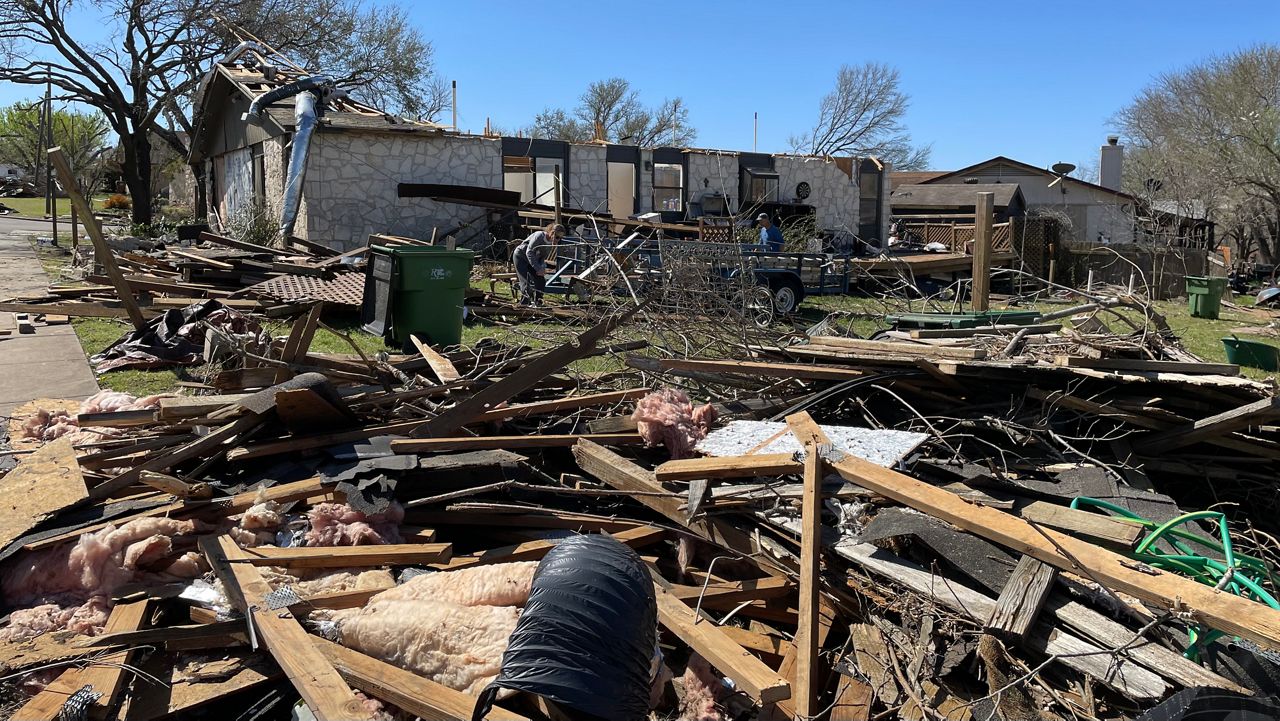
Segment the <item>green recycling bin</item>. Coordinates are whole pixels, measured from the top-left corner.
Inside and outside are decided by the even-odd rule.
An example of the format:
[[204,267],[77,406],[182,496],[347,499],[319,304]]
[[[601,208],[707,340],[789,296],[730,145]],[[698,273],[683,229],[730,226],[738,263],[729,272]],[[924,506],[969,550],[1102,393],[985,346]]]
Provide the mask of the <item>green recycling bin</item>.
[[404,348],[408,347],[411,335],[415,335],[433,345],[455,345],[461,342],[465,295],[475,254],[470,249],[449,250],[441,246],[372,246],[362,315],[367,330],[383,335],[391,344]]
[[1187,276],[1185,279],[1190,313],[1193,317],[1209,319],[1219,319],[1221,301],[1226,289],[1226,278],[1218,277],[1209,277]]

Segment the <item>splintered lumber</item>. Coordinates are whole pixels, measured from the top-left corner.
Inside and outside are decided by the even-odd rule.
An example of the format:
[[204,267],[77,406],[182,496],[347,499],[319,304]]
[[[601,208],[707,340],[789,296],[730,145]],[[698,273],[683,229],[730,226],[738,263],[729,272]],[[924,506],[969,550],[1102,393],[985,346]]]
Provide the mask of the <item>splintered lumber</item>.
[[[819,606],[819,584],[821,560],[822,510],[821,488],[827,471],[819,449],[820,441],[811,429],[818,428],[806,412],[789,417],[788,424],[797,440],[801,441],[805,450],[802,499],[800,580],[797,629],[795,644],[797,652],[796,681],[793,693],[797,713],[802,718],[813,718],[820,708],[817,696],[819,690],[817,682]],[[802,420],[808,420],[811,426],[804,426]]]
[[[657,362],[664,369],[726,373],[756,376],[790,378],[817,380],[846,380],[865,377],[866,373],[860,370],[799,363],[782,363],[743,361],[676,359],[663,359]],[[627,358],[630,365],[631,358]]]
[[[1036,652],[1054,656],[1064,665],[1090,676],[1111,688],[1132,698],[1146,700],[1162,698],[1169,686],[1156,674],[1119,654],[1112,654],[1092,643],[1043,623],[1039,623],[1023,641],[1025,647]],[[834,550],[837,555],[919,593],[933,598],[942,605],[959,612],[976,621],[985,622],[997,607],[994,599],[867,543],[855,544],[836,544]]]
[[[426,721],[452,721],[471,717],[476,704],[476,698],[463,692],[456,691],[426,678],[313,635],[311,640],[316,650],[331,660],[338,673],[355,688],[400,708]],[[501,721],[527,721],[527,717],[512,713],[495,706],[485,718]]]
[[[63,707],[72,694],[87,686],[95,693],[101,694],[88,708],[92,719],[103,719],[118,699],[126,672],[125,668],[134,654],[131,649],[110,654],[96,660],[86,667],[67,669],[16,712],[13,718],[28,721],[54,721],[60,718]],[[118,604],[112,609],[105,628],[106,633],[124,632],[138,629],[145,621],[148,602],[144,601]]]
[[716,479],[763,476],[791,475],[800,473],[803,467],[801,463],[797,462],[792,454],[761,454],[755,455],[682,459],[668,461],[658,466],[655,470],[656,479],[663,482],[702,479]]
[[104,499],[137,481],[142,471],[164,471],[193,458],[202,457],[220,445],[263,422],[260,417],[252,413],[247,413],[243,416],[205,435],[170,453],[166,453],[139,465],[93,488],[90,495],[95,499]]
[[[654,474],[604,447],[583,439],[571,448],[580,469],[615,489],[640,493],[635,500],[682,526],[686,527],[708,541],[748,557],[755,556],[761,549],[752,537],[724,520],[708,517],[691,519],[681,510],[682,500],[669,492],[655,479]],[[780,575],[781,571],[769,563],[761,563],[760,568],[771,575]]]
[[1051,334],[1060,331],[1063,326],[1059,323],[1045,323],[1030,325],[1004,324],[989,326],[981,326],[969,328],[939,328],[915,329],[908,331],[908,335],[913,339],[968,338],[981,335],[1006,335],[1015,334],[1025,331],[1027,335],[1034,335]]
[[[65,302],[41,304],[37,303],[13,302],[2,302],[0,306],[0,311],[19,313],[46,314],[52,312],[64,315],[82,317],[124,318],[129,316],[129,312],[125,308],[115,307],[110,307],[94,302]],[[151,309],[139,310],[145,315],[158,315],[161,311]]]
[[830,721],[868,721],[871,715],[874,692],[870,686],[851,676],[840,673],[834,700],[827,718]]
[[79,648],[87,648],[168,643],[207,639],[218,639],[233,635],[243,635],[245,631],[244,621],[236,619],[205,624],[196,624],[161,627],[136,630],[105,632],[97,636],[81,638],[73,645]]
[[324,304],[320,302],[313,303],[306,313],[293,323],[281,354],[281,360],[290,364],[303,363],[310,347],[320,319]]
[[669,592],[680,600],[697,602],[700,598],[705,605],[708,601],[734,604],[744,601],[766,600],[786,596],[793,590],[793,586],[787,579],[770,577],[758,579],[712,582],[705,585],[673,585]]
[[644,442],[642,437],[635,433],[608,434],[497,436],[417,439],[392,440],[390,446],[395,453],[422,453],[524,448],[569,447],[582,440],[588,441],[603,445],[636,445]]
[[1057,572],[1053,567],[1024,554],[1001,591],[994,610],[987,624],[988,630],[1003,637],[1021,639],[1031,630],[1052,588]]
[[169,475],[152,471],[141,471],[138,478],[139,482],[180,498],[207,498],[212,496],[212,487],[204,483],[189,483]]
[[461,376],[450,360],[430,347],[430,345],[415,335],[411,335],[410,339],[440,382],[446,384],[459,380]]
[[77,414],[77,424],[82,427],[130,427],[150,425],[156,423],[155,410],[134,410],[132,411],[125,411]]
[[114,256],[107,243],[100,225],[92,213],[91,207],[79,189],[74,172],[59,146],[47,150],[48,157],[58,174],[63,188],[83,221],[86,233],[89,235],[94,247],[95,260],[102,265],[116,290],[118,297],[136,330],[142,331],[146,328],[147,322],[128,283],[116,263]]
[[994,192],[977,192],[975,201],[974,236],[972,251],[971,302],[974,311],[986,312],[989,308],[990,299],[993,228],[994,208]]
[[1141,372],[1155,372],[1236,376],[1240,374],[1240,367],[1234,364],[1178,361],[1160,361],[1139,359],[1091,358],[1080,356],[1058,356],[1055,360],[1056,365],[1075,368]]
[[161,718],[184,717],[179,715],[244,691],[268,684],[284,675],[269,656],[246,649],[227,649],[221,662],[227,670],[227,675],[214,678],[193,678],[176,655],[154,654],[144,663],[142,670],[162,680],[162,685],[153,686],[142,680],[143,692],[131,694],[126,700],[119,717],[122,721],[150,721]]
[[482,413],[476,416],[474,422],[487,422],[549,414],[567,410],[575,410],[583,408],[616,404],[641,398],[651,391],[647,388],[636,388],[627,390],[599,393],[509,406]]
[[691,608],[655,583],[655,592],[660,623],[705,658],[713,666],[736,684],[737,688],[762,704],[775,702],[791,697],[791,688],[789,682],[770,669],[761,661],[730,638],[711,622],[697,616]]
[[28,532],[49,517],[88,498],[88,490],[70,439],[65,437],[48,443],[23,459],[19,464],[0,479],[0,548],[5,547]]
[[1136,444],[1137,450],[1144,454],[1153,455],[1189,445],[1247,428],[1275,418],[1280,415],[1280,397],[1270,397],[1177,427]]
[[407,565],[444,562],[449,560],[452,554],[452,545],[447,543],[417,543],[326,547],[289,547],[281,548],[270,546],[256,547],[245,551],[245,560],[256,566],[279,566],[289,568],[338,568],[389,565]]
[[906,342],[869,340],[830,336],[810,336],[809,341],[811,346],[844,349],[893,355],[902,355],[967,360],[982,359],[986,357],[986,351],[982,349],[957,347],[943,347]]
[[[1050,529],[1037,528],[1025,520],[996,509],[972,504],[955,494],[838,451],[833,451],[827,460],[830,466],[846,479],[914,509],[951,523],[961,529],[1036,558],[1057,568],[1087,576],[1113,589],[1130,594],[1157,607],[1191,615],[1209,626],[1250,640],[1268,649],[1280,649],[1280,612],[1248,599],[1219,591],[1179,575],[1140,564],[1098,546]],[[809,421],[816,433],[821,433],[816,424]]]
[[247,563],[232,563],[248,560],[249,556],[237,546],[230,537],[225,535],[219,537],[207,536],[200,538],[200,547],[215,573],[225,586],[229,597],[246,616],[252,636],[264,644],[319,721],[340,721],[344,719],[371,719],[370,715],[330,663],[327,657],[312,645],[313,636],[307,633],[289,611],[283,608],[273,609],[267,600],[272,590],[258,570]]
[[228,394],[224,395],[164,397],[159,400],[160,406],[156,414],[157,419],[170,421],[191,418],[200,418],[231,405],[237,404],[251,394]]
[[484,388],[445,411],[410,434],[417,437],[441,438],[450,435],[473,420],[478,414],[495,409],[498,405],[533,387],[547,377],[575,361],[592,353],[598,343],[614,329],[629,319],[642,306],[636,306],[623,313],[608,318],[579,335],[576,339],[552,349],[522,365],[504,378]]

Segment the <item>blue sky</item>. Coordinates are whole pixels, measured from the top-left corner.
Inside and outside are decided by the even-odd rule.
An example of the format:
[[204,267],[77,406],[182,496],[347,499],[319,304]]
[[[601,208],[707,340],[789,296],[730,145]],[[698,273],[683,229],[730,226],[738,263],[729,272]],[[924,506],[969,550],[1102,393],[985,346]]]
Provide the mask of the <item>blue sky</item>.
[[[1109,118],[1155,76],[1210,55],[1260,42],[1280,43],[1280,1],[1241,1],[1221,4],[1184,1],[971,3],[918,0],[914,2],[602,2],[446,2],[408,1],[412,19],[435,45],[437,66],[445,78],[458,80],[460,127],[480,132],[487,116],[504,128],[520,127],[546,106],[571,106],[588,82],[612,76],[628,77],[649,104],[677,94],[687,101],[700,146],[744,150],[752,146],[752,112],[760,112],[760,151],[788,151],[788,137],[812,124],[820,97],[829,91],[839,65],[876,61],[897,66],[913,103],[905,121],[916,141],[933,143],[933,168],[954,169],[1001,154],[1043,167],[1059,161],[1096,165],[1097,148],[1112,129]],[[31,97],[32,89],[0,85],[0,104]],[[86,23],[78,30],[102,35],[102,26]]]

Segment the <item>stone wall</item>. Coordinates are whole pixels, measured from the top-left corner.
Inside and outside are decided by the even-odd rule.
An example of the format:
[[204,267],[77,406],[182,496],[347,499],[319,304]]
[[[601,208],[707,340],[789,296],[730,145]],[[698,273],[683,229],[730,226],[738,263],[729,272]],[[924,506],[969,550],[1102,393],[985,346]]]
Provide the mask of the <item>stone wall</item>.
[[597,212],[608,212],[608,200],[606,148],[602,145],[588,144],[572,144],[568,155],[570,159],[569,192],[565,200],[569,206]]
[[847,230],[856,234],[858,227],[860,200],[858,187],[855,181],[830,160],[814,157],[778,155],[775,159],[775,169],[779,176],[779,201],[788,202],[795,200],[796,186],[802,182],[808,182],[811,192],[810,196],[801,202],[814,206],[816,212],[818,228],[824,230]]
[[370,233],[384,233],[429,239],[436,227],[442,232],[470,221],[483,211],[477,208],[419,198],[398,198],[398,183],[436,183],[502,188],[501,145],[499,140],[469,136],[449,136],[420,133],[404,134],[321,132],[313,138],[304,190],[306,213],[305,238],[343,251],[365,244]]
[[688,162],[688,178],[686,178],[686,202],[694,202],[706,191],[723,192],[728,199],[728,208],[737,208],[739,192],[739,165],[737,155],[729,152],[703,151],[695,151],[687,154]]

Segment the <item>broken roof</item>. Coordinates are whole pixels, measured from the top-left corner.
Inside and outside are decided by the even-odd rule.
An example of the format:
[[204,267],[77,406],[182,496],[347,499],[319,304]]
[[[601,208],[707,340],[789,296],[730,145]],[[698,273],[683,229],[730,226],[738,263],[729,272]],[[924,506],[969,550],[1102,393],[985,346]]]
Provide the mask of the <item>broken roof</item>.
[[[210,122],[217,120],[217,114],[208,110],[224,97],[219,90],[231,95],[240,95],[250,101],[280,86],[321,73],[308,70],[256,43],[246,41],[213,66],[204,77],[197,92],[198,106],[203,109],[193,134],[191,161],[198,160],[202,154],[200,150],[211,129]],[[346,95],[338,94],[329,98],[320,128],[401,132],[443,132],[447,127],[428,121],[410,119],[385,112]],[[293,98],[288,98],[264,110],[264,123],[274,126],[279,135],[294,126]]]
[[1007,207],[1011,205],[1025,205],[1019,185],[1015,183],[1000,183],[998,184],[946,184],[926,185],[920,184],[896,186],[891,190],[890,201],[893,208],[948,208],[953,209],[974,208],[976,200],[976,194],[980,192],[992,192],[995,196],[994,201],[996,207]]

